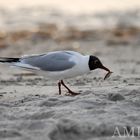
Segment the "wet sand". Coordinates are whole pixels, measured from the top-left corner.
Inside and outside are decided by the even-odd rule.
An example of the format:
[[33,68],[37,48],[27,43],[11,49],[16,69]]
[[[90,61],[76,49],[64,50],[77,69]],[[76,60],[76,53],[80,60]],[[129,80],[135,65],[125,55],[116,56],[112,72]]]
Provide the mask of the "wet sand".
[[[140,34],[138,26],[126,25],[120,26],[120,24],[112,24],[116,26],[109,28],[102,28],[102,30],[95,30],[95,28],[87,29],[86,24],[84,30],[79,29],[76,23],[72,28],[69,26],[62,28],[55,24],[46,23],[42,30],[36,26],[34,31],[27,29],[22,30],[21,25],[19,32],[15,31],[4,30],[1,34],[1,46],[0,56],[16,57],[24,54],[41,53],[57,50],[72,50],[80,52],[84,54],[92,54],[97,56],[102,60],[104,64],[114,72],[110,78],[104,81],[103,78],[106,72],[99,70],[94,71],[86,75],[67,80],[66,81],[69,86],[74,90],[81,93],[80,95],[73,97],[65,95],[66,91],[63,89],[63,95],[58,95],[57,81],[52,81],[47,78],[40,77],[22,70],[9,67],[1,64],[0,69],[0,139],[29,140],[94,140],[118,140],[118,137],[112,137],[116,126],[120,128],[120,132],[123,133],[123,127],[131,128],[140,126],[140,122],[139,118],[140,114],[140,61],[139,57],[140,51],[140,46],[139,38]],[[119,138],[122,139],[131,139],[131,137],[127,138]],[[60,28],[64,34],[60,32]],[[64,18],[66,22],[68,20]],[[37,22],[33,22],[34,25]],[[137,137],[132,139],[138,139]]]

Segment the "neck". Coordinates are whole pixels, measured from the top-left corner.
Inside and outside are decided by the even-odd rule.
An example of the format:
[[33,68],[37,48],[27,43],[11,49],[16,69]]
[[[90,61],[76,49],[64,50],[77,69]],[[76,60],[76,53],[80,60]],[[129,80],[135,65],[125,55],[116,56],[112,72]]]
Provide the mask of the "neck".
[[84,56],[83,64],[84,62],[85,64],[89,71],[90,71],[89,63],[90,55],[88,55]]
[[82,70],[80,67],[81,71],[84,71],[82,72],[86,73],[90,71],[88,63],[89,61],[89,55],[85,55],[87,56],[81,56],[83,57],[83,61],[82,59],[80,63],[82,68]]

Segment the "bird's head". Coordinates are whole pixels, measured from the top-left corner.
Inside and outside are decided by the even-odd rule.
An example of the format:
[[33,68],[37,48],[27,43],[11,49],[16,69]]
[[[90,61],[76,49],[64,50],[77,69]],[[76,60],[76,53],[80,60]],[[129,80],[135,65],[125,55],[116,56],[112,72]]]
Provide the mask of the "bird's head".
[[111,72],[112,73],[108,68],[103,65],[99,59],[99,58],[96,57],[91,55],[89,58],[89,66],[90,70],[94,70],[100,68],[98,69],[102,69],[108,72],[105,77],[104,79],[105,79],[110,76]]

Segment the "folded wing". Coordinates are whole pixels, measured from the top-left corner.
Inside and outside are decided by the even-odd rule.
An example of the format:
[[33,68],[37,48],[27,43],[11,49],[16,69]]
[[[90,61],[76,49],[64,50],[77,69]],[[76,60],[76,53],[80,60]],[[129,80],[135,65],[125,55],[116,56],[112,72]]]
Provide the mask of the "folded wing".
[[21,58],[20,63],[21,64],[17,66],[23,67],[22,66],[25,68],[42,70],[47,71],[63,71],[71,68],[75,66],[76,63],[70,59],[74,56],[72,55],[74,54],[70,53],[63,51],[63,52],[61,51],[57,51],[59,52],[55,52],[47,54],[38,55],[34,56],[30,56]]

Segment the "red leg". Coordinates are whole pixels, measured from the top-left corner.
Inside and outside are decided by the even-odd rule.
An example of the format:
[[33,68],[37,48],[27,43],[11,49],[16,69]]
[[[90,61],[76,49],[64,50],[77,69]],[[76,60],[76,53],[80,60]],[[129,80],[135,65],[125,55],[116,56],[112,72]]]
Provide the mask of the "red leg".
[[58,84],[59,91],[59,95],[61,95],[61,81],[59,81]]
[[61,80],[61,84],[68,90],[69,94],[75,96],[79,94],[80,93],[76,93],[72,91],[67,87],[63,81],[64,80]]

